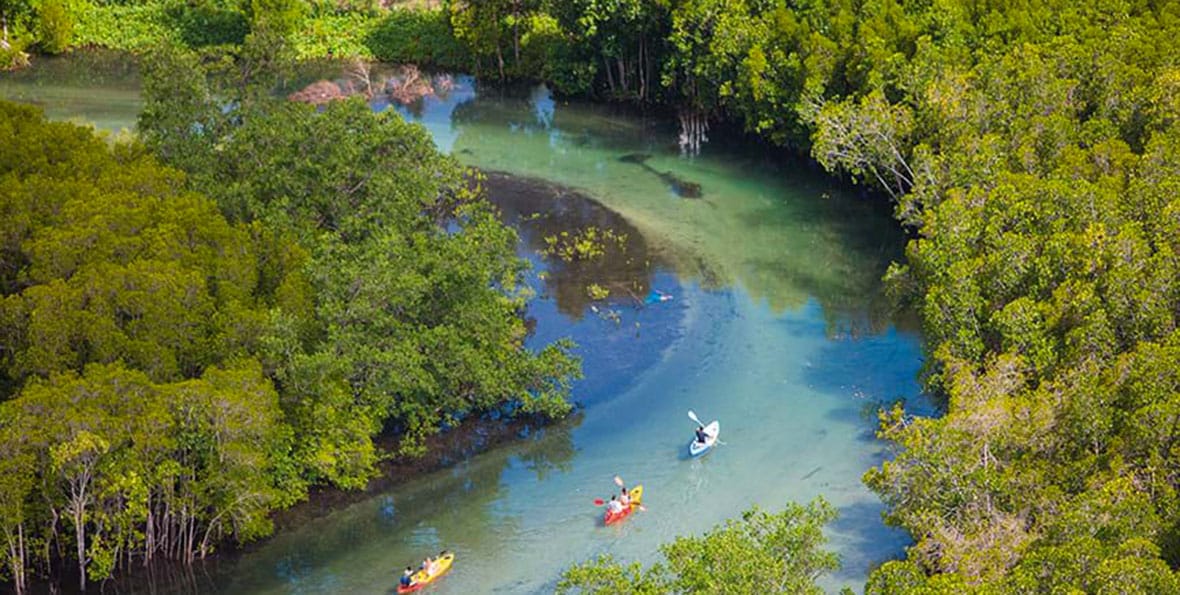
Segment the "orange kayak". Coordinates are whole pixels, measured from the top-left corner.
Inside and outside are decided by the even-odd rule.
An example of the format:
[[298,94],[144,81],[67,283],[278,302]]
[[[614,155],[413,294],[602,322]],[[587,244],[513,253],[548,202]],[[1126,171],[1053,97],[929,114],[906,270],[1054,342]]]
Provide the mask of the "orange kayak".
[[451,552],[443,552],[435,561],[433,573],[428,574],[422,570],[415,572],[411,577],[411,584],[407,586],[399,584],[397,589],[397,593],[401,594],[414,592],[426,586],[447,572],[452,565],[455,555]]
[[604,524],[609,525],[618,522],[628,517],[641,503],[643,491],[643,486],[639,485],[629,491],[629,495],[631,500],[630,505],[617,513],[613,513],[608,509],[604,516]]

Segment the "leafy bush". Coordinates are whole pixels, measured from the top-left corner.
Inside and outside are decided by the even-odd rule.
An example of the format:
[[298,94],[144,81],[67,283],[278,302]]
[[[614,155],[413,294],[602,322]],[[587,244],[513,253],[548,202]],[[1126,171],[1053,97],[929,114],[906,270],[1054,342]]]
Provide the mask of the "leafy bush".
[[537,76],[551,83],[557,92],[567,95],[582,95],[591,93],[598,72],[597,61],[580,55],[579,48],[569,41],[557,20],[547,14],[533,15],[529,21],[521,40],[522,50],[522,63],[515,69],[519,77]]
[[28,40],[21,38],[9,38],[9,48],[0,47],[0,71],[4,71],[18,69],[28,65],[28,54],[23,51],[28,44]]
[[805,506],[790,502],[782,512],[772,513],[761,510],[756,506],[743,512],[740,518],[728,520],[701,536],[682,536],[659,547],[666,561],[645,568],[638,562],[623,566],[608,555],[566,568],[557,586],[556,593],[604,594],[625,592],[634,594],[651,595],[670,593],[774,593],[819,594],[824,592],[816,583],[816,578],[840,568],[839,556],[823,548],[827,541],[822,529],[837,517],[836,510],[820,496]]
[[75,30],[75,45],[90,47],[101,47],[125,50],[141,50],[161,41],[180,41],[178,34],[172,27],[172,23],[163,4],[154,3],[134,6],[85,4],[79,12]]
[[303,27],[293,35],[292,40],[298,60],[323,57],[348,58],[372,58],[373,54],[365,41],[380,21],[379,18],[360,13],[346,13],[344,14],[328,14],[309,19]]
[[239,10],[220,5],[214,2],[203,2],[193,5],[180,3],[174,4],[167,9],[168,25],[177,32],[182,42],[189,47],[194,48],[227,44],[241,44],[250,30],[250,25],[245,14]]
[[469,67],[472,59],[466,49],[453,35],[445,13],[440,10],[392,10],[367,36],[365,42],[374,57],[382,61],[394,63],[411,63],[445,69],[463,69]]
[[69,48],[73,35],[74,19],[69,6],[65,0],[43,0],[37,11],[36,34],[38,47],[47,54],[59,54]]
[[307,8],[302,0],[250,0],[245,7],[247,17],[251,29],[256,30],[264,26],[287,38],[302,28],[307,15]]
[[84,3],[78,15],[75,40],[77,45],[135,51],[144,50],[161,42],[176,42],[195,48],[227,44],[241,44],[249,31],[249,23],[245,14],[236,9],[213,2],[190,5],[180,2],[153,2],[137,5],[106,4],[99,0],[91,0],[95,3]]

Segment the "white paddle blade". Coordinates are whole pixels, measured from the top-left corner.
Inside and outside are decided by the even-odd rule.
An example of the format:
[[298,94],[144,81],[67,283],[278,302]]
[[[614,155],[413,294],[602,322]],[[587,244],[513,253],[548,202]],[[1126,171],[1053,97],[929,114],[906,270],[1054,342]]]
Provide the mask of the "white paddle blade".
[[695,411],[689,410],[688,413],[689,418],[695,422],[699,425],[703,425],[698,418],[694,412]]

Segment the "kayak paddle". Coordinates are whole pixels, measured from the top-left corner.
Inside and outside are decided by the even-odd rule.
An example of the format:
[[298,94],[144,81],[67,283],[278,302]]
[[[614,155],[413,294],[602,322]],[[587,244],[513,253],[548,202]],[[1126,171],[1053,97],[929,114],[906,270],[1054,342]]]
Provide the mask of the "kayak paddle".
[[703,424],[692,410],[688,410],[688,417],[698,424],[698,426],[702,427],[706,424]]

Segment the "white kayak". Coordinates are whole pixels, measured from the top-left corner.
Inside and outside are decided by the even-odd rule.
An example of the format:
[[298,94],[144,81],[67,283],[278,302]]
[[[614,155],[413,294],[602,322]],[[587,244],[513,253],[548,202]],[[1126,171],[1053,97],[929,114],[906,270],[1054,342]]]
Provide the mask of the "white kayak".
[[704,432],[707,438],[705,442],[700,442],[696,439],[695,432],[693,438],[689,445],[689,450],[690,456],[695,457],[700,456],[711,450],[718,438],[719,434],[719,422],[715,420],[704,427]]

